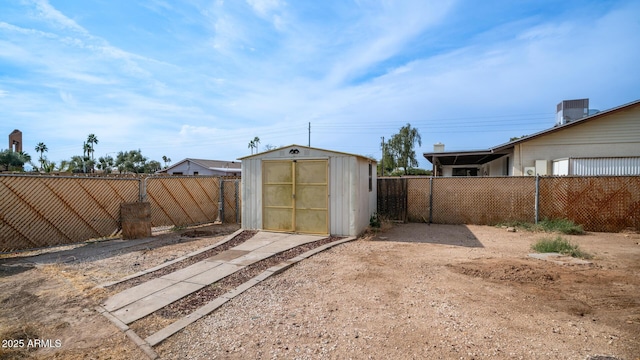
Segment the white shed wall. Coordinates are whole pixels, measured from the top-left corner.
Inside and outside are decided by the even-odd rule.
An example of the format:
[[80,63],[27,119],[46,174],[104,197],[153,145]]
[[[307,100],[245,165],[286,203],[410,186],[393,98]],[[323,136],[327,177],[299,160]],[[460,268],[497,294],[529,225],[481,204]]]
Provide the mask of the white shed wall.
[[[262,160],[328,159],[329,165],[329,231],[331,235],[344,236],[356,236],[363,232],[369,224],[369,218],[376,210],[376,179],[374,162],[372,174],[373,190],[369,193],[368,159],[353,155],[299,146],[291,146],[242,159],[242,229],[262,229]],[[298,148],[300,153],[292,155],[288,153],[293,148]]]
[[253,230],[262,228],[262,172],[261,159],[251,158],[242,160],[242,162],[241,195],[241,203],[242,225],[242,229],[251,229]]

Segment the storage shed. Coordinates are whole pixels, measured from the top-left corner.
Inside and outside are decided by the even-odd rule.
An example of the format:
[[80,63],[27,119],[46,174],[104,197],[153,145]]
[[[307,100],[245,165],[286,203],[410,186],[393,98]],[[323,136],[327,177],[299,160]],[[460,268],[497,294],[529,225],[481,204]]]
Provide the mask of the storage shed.
[[365,230],[369,224],[370,218],[376,211],[376,160],[363,156],[297,145],[292,145],[241,158],[242,162],[242,229],[248,229],[315,234],[329,234],[337,236],[357,236]]

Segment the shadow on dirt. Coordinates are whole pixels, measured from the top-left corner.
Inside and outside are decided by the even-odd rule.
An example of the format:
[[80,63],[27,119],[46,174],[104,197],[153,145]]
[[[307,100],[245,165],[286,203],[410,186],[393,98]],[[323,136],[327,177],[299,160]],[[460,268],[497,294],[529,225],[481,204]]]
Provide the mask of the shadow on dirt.
[[74,263],[97,260],[137,251],[154,249],[174,244],[190,242],[203,237],[213,237],[231,234],[240,227],[235,224],[224,224],[201,227],[196,230],[192,229],[185,229],[177,232],[162,234],[148,238],[132,240],[123,240],[119,239],[84,243],[70,249],[56,251],[57,248],[43,249],[43,253],[36,255],[30,254],[22,256],[18,253],[14,256],[0,259],[0,276],[10,276],[28,270],[37,264]]
[[457,246],[480,248],[484,247],[483,245],[469,229],[464,225],[429,224],[421,223],[407,223],[403,224],[396,224],[393,228],[377,234],[373,239],[375,241],[388,241],[418,243],[426,243]]

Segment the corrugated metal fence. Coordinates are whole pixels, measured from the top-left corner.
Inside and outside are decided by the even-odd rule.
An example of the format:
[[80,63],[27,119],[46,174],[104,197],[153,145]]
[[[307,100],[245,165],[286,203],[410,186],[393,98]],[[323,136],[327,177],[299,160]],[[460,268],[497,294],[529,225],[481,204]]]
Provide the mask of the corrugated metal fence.
[[217,220],[235,223],[240,223],[239,203],[240,195],[239,179],[228,179],[217,177],[173,177],[117,178],[11,175],[0,175],[0,252],[81,242],[89,239],[105,237],[116,234],[120,229],[120,204],[127,202],[150,201],[152,213],[152,226],[182,226],[213,222]]
[[[388,182],[393,184],[394,189],[407,189],[402,193],[396,192],[388,195],[384,192],[378,194],[378,213],[394,220],[451,224],[478,224],[493,225],[498,223],[511,221],[534,222],[538,219],[548,219],[566,218],[584,226],[587,231],[620,231],[627,228],[633,228],[640,231],[640,176],[601,176],[597,177],[539,177],[537,183],[535,177],[455,177],[427,178],[423,177],[391,178],[378,178],[378,188],[389,188]],[[407,204],[405,209],[399,208],[403,202]],[[404,186],[397,182],[405,182]]]

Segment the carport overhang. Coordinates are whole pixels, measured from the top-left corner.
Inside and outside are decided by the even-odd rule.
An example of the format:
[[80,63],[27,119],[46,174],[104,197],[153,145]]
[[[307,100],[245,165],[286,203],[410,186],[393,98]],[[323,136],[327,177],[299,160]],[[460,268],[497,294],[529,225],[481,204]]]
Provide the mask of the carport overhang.
[[423,153],[424,157],[433,164],[434,176],[438,176],[436,170],[438,166],[469,166],[471,167],[480,166],[509,154],[509,151],[505,150],[498,152],[491,149],[487,150],[460,151],[456,152],[439,152]]

